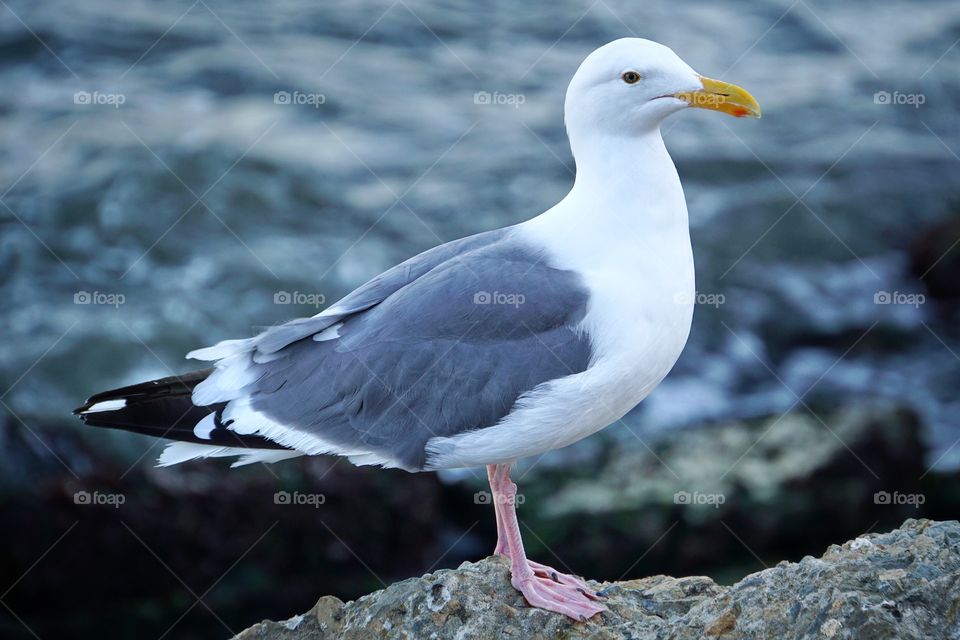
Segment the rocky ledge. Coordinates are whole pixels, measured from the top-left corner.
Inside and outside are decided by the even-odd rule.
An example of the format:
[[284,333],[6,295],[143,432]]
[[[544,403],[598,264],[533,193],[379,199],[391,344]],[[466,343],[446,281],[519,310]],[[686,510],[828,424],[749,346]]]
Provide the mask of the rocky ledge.
[[574,622],[552,613],[529,608],[509,583],[507,561],[499,556],[397,583],[347,604],[332,596],[323,597],[311,611],[281,622],[265,621],[241,633],[236,640],[292,640],[390,638],[629,638],[633,640],[671,638],[829,638],[912,639],[945,638],[960,640],[960,523],[910,519],[891,532],[865,535],[840,546],[830,546],[821,558],[806,557],[796,563],[785,562],[748,576],[731,586],[720,586],[708,577],[677,578],[662,576],[612,583],[596,583],[609,610],[585,622]]

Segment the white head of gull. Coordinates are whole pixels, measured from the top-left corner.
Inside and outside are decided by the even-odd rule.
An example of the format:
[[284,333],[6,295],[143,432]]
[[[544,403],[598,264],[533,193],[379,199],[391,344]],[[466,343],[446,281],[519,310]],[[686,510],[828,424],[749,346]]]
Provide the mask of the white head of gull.
[[698,75],[669,48],[647,40],[626,37],[591,52],[574,75],[565,98],[565,122],[577,168],[575,183],[562,202],[524,223],[463,238],[428,250],[372,279],[318,315],[281,324],[250,338],[228,341],[189,353],[188,357],[215,362],[215,367],[97,394],[75,412],[87,423],[173,439],[159,459],[162,466],[204,457],[240,456],[236,464],[271,462],[302,455],[340,454],[353,462],[419,471],[486,465],[499,538],[494,551],[510,559],[512,582],[531,605],[583,620],[605,610],[600,597],[584,581],[526,559],[515,510],[516,485],[508,478],[512,462],[571,444],[618,420],[645,398],[670,371],[686,343],[694,310],[694,270],[686,206],[680,180],[662,139],[659,126],[669,114],[694,106],[738,116],[760,117],[758,103],[742,88]]

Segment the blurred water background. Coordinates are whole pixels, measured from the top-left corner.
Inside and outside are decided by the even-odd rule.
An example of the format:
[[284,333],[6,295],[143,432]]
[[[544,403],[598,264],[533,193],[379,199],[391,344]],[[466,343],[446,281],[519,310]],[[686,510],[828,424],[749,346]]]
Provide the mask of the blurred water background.
[[[693,1],[421,2],[127,2],[118,0],[8,2],[0,10],[0,277],[5,345],[0,350],[6,487],[40,486],[38,478],[87,488],[104,455],[156,483],[217,487],[251,478],[267,487],[274,480],[264,469],[229,473],[214,462],[201,471],[151,471],[150,441],[127,434],[81,431],[68,412],[92,392],[190,369],[185,351],[319,310],[378,272],[435,244],[532,217],[560,199],[572,183],[573,164],[561,122],[565,86],[585,54],[609,40],[633,34],[666,43],[699,72],[748,87],[765,110],[761,121],[739,121],[709,112],[684,112],[663,128],[688,196],[700,298],[689,345],[668,380],[619,427],[541,460],[532,478],[612,447],[644,454],[677,429],[807,412],[822,415],[863,403],[897,407],[915,417],[924,472],[953,473],[960,465],[958,300],[960,296],[960,118],[960,5],[954,2]],[[10,553],[2,564],[6,590],[75,519],[83,541],[83,517],[46,518],[11,489],[3,497],[31,533],[6,531]],[[83,577],[68,573],[72,560],[52,553],[48,581],[25,577],[13,609],[44,638],[91,624],[91,610],[70,609],[70,625],[44,621],[38,601],[58,589],[83,590]],[[276,579],[270,572],[238,581],[224,604],[229,629],[302,609],[254,597]],[[159,604],[147,589],[122,624],[163,631],[192,603],[188,593]],[[228,634],[198,605],[170,637]],[[375,494],[445,491],[427,480],[388,475]],[[302,585],[305,593],[353,596],[380,585],[345,580]],[[182,530],[220,530],[229,520],[213,497]],[[437,566],[485,553],[486,539],[461,552],[477,532],[443,538],[438,549],[458,549]],[[427,571],[430,562],[391,565],[382,559],[384,579]],[[141,553],[142,573],[172,578],[155,559]],[[852,473],[878,474],[854,454],[845,460]],[[149,502],[145,509],[183,509],[183,501]],[[105,536],[131,537],[115,517]],[[351,472],[341,465],[333,476],[349,491]],[[25,464],[15,441],[45,463]],[[127,604],[123,594],[107,589],[96,593]],[[346,556],[339,570],[364,571]],[[203,521],[203,512],[223,515],[220,524]],[[665,559],[657,571],[678,570]],[[26,633],[11,619],[10,633]]]

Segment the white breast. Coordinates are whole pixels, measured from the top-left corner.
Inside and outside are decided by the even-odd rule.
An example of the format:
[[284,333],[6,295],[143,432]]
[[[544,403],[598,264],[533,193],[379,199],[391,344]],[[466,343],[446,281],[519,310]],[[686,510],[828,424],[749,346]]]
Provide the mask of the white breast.
[[590,337],[594,350],[594,361],[586,374],[592,377],[591,391],[598,394],[597,401],[607,404],[611,420],[618,419],[647,396],[671,370],[687,341],[692,320],[694,291],[694,272],[689,242],[687,238],[662,238],[660,246],[634,246],[634,259],[622,255],[623,268],[615,269],[604,266],[584,271],[591,294],[589,309],[582,326]]

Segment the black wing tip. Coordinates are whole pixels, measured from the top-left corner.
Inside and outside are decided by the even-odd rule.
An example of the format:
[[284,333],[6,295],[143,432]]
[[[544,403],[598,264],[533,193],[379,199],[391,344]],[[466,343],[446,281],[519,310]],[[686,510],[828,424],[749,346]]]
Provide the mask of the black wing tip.
[[114,420],[123,415],[124,409],[120,408],[113,410],[107,410],[92,412],[88,410],[98,403],[88,401],[84,405],[73,410],[72,415],[76,416],[84,425],[93,426],[105,426],[112,427],[116,424]]
[[[123,394],[119,394],[115,391],[108,391],[88,397],[83,405],[72,410],[72,414],[81,418],[87,417],[91,414],[87,413],[96,405],[111,400],[129,400],[129,397]],[[96,411],[96,413],[112,413],[112,410]],[[123,407],[118,407],[114,411],[122,411]]]
[[[125,400],[128,405],[141,400],[145,400],[162,395],[169,395],[190,394],[195,386],[213,372],[214,368],[210,368],[139,383],[98,393],[89,397],[83,405],[73,410],[71,414],[84,418],[83,414],[98,403],[114,400]],[[102,413],[110,413],[108,410]]]
[[72,410],[72,415],[80,417],[82,420],[84,417],[84,412],[88,411],[95,404],[92,399],[88,398],[83,405]]

